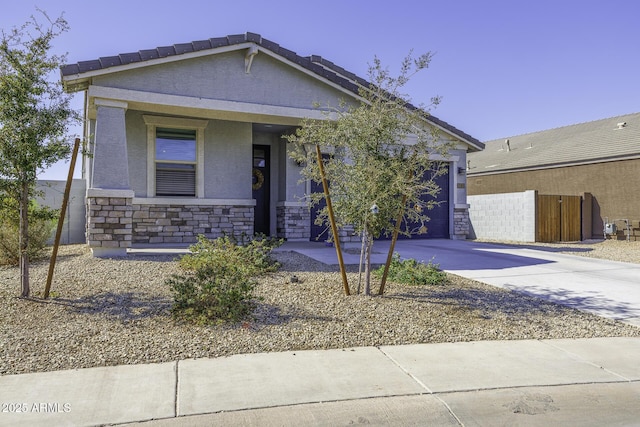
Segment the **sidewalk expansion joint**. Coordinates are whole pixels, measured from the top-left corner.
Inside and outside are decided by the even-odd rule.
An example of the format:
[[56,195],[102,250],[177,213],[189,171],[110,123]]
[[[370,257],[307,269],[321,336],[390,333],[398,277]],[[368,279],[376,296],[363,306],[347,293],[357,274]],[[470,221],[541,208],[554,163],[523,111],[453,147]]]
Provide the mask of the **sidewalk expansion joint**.
[[577,354],[571,352],[563,348],[558,346],[547,340],[537,340],[540,342],[548,345],[569,355],[576,360],[590,365],[622,379],[624,381],[610,381],[610,383],[623,382],[635,382],[634,380],[626,377],[620,374],[584,358]]
[[378,350],[401,370],[407,375],[410,377],[424,389],[430,394],[433,394],[433,391],[425,384],[418,378],[411,373],[406,369],[397,361],[391,356],[383,351],[380,347],[376,347]]
[[179,401],[178,403],[179,393],[179,360],[176,360],[174,368],[175,373],[174,400],[174,417],[178,417]]

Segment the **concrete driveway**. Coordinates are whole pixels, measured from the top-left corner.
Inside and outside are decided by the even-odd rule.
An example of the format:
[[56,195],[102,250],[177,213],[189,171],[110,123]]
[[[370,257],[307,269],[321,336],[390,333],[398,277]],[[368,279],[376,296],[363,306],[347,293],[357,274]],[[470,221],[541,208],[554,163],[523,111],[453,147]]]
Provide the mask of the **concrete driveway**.
[[[447,272],[493,285],[514,290],[606,317],[640,326],[640,264],[624,263],[583,257],[561,253],[562,248],[481,243],[470,241],[432,239],[426,240],[399,240],[395,249],[402,257],[427,262],[431,260]],[[338,264],[335,249],[320,243],[292,243],[286,243],[283,249],[292,249],[328,264]],[[371,262],[380,264],[385,262],[390,241],[376,241]],[[359,244],[350,244],[345,247],[344,259],[347,264],[359,263]],[[586,244],[584,249],[569,248],[569,250],[590,250]]]

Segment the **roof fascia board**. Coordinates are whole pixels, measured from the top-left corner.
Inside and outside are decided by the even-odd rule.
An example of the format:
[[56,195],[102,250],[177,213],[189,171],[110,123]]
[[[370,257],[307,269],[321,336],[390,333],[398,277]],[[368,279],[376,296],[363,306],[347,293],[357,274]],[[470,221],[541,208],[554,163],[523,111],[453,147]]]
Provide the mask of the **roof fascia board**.
[[[293,62],[286,58],[260,46],[258,46],[259,51],[264,53],[312,77],[346,94],[360,102],[369,103],[365,98],[337,84],[326,79],[314,72]],[[458,140],[481,151],[485,147],[481,147],[430,120],[427,115],[424,119],[427,123],[457,140]],[[321,64],[318,64],[329,71],[340,75],[334,70]],[[352,82],[358,86],[361,85],[357,82]]]
[[468,140],[441,126],[434,122],[429,120],[428,116],[423,119],[426,121],[431,125],[437,128],[439,130],[437,131],[442,131],[451,136],[455,139],[475,148],[479,151],[482,151],[484,148]]
[[105,68],[64,76],[62,78],[63,82],[67,83],[77,80],[84,80],[99,76],[110,74],[158,65],[191,59],[215,55],[217,54],[246,49],[252,46],[257,46],[252,42],[244,42],[246,43],[217,47],[215,48],[169,56],[162,58],[153,59]]
[[285,57],[274,52],[261,46],[258,46],[258,50],[263,53],[279,61],[284,63],[309,76],[324,83],[341,92],[346,94],[350,97],[362,102],[366,101],[360,95],[353,92],[343,87],[338,84],[333,82],[302,66],[290,60]]
[[524,172],[541,170],[556,169],[566,167],[580,166],[620,161],[640,159],[640,153],[639,155],[619,156],[594,159],[587,161],[560,163],[531,167],[513,168],[490,171],[478,172],[469,172],[466,174],[470,177],[479,176],[496,175],[506,173]]

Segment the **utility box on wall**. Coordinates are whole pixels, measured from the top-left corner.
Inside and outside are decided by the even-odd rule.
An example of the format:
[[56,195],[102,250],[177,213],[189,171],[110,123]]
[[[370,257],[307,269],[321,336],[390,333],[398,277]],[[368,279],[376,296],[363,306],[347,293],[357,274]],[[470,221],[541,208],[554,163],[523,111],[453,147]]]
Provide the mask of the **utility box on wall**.
[[612,235],[617,233],[617,228],[615,223],[606,223],[604,229],[605,234]]

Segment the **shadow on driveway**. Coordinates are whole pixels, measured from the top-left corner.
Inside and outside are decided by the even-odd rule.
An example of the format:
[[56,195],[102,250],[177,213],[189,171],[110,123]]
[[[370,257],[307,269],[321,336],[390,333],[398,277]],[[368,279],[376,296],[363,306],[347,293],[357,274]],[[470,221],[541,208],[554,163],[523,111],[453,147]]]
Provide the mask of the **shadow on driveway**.
[[580,293],[563,288],[553,288],[537,286],[522,286],[506,285],[505,288],[513,291],[584,311],[594,313],[609,318],[617,320],[626,320],[640,317],[640,309],[631,304],[621,301],[617,301],[606,297],[602,292],[582,290]]
[[549,264],[554,262],[534,257],[513,254],[504,252],[521,247],[480,243],[465,241],[443,240],[423,240],[414,242],[402,241],[396,245],[396,251],[404,258],[412,258],[420,261],[427,262],[431,260],[443,270],[497,270],[509,268]]

